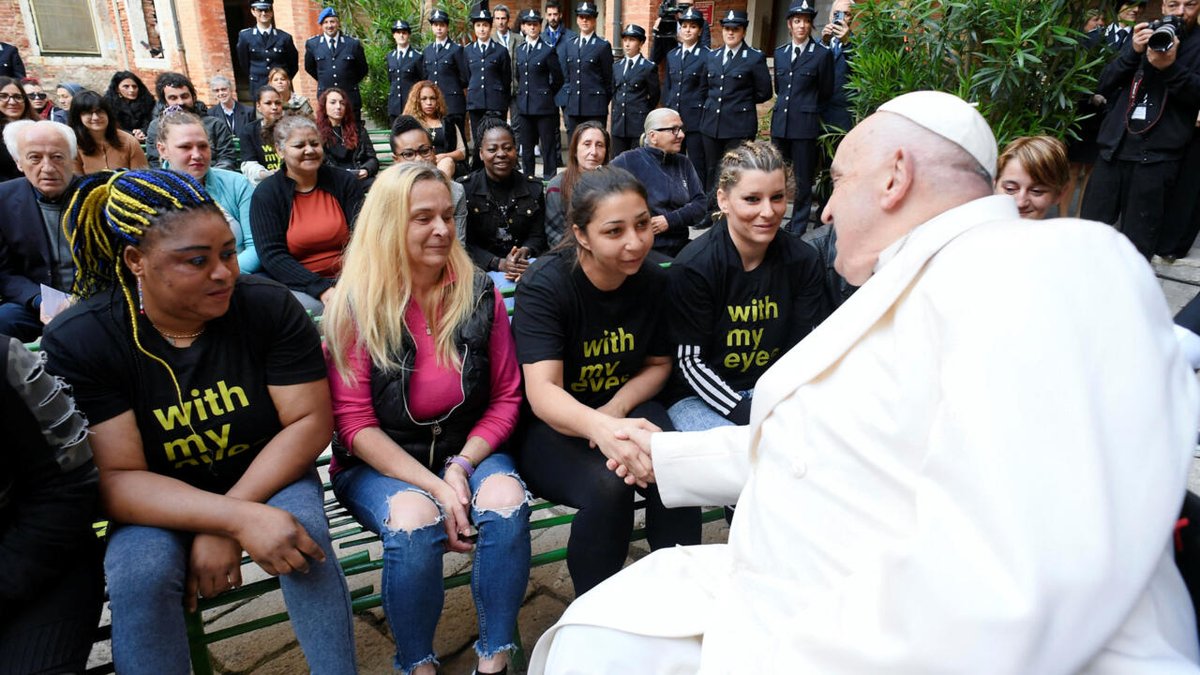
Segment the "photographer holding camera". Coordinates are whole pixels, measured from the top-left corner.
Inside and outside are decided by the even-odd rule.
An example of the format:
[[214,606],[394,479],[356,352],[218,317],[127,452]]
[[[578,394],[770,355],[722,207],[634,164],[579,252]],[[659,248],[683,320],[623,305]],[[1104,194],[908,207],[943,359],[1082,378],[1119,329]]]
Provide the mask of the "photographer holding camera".
[[1148,260],[1155,252],[1166,211],[1165,205],[1177,181],[1181,157],[1192,136],[1200,105],[1200,39],[1193,36],[1200,0],[1162,0],[1163,20],[1138,24],[1115,60],[1105,66],[1097,90],[1112,104],[1099,133],[1100,157],[1083,198],[1082,218],[1114,224],[1120,219],[1124,233]]

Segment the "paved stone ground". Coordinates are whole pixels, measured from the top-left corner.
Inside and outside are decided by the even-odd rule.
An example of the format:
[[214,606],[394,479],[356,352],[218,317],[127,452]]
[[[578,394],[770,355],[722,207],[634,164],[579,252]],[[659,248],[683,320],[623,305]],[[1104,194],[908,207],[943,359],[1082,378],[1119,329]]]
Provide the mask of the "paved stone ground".
[[[229,675],[290,675],[307,671],[306,661],[287,622],[214,644],[210,650],[216,672]],[[531,651],[538,637],[557,620],[575,595],[564,562],[555,562],[533,569],[519,619],[519,632],[527,653]],[[442,675],[469,675],[475,666],[473,645],[478,635],[475,611],[469,586],[448,590],[442,617],[435,636],[434,648],[440,659]],[[359,672],[368,675],[391,673],[394,648],[389,629],[381,609],[376,608],[354,617],[355,637]],[[263,597],[207,613],[205,618],[209,631],[283,611],[283,602],[279,591]],[[564,547],[569,529],[559,526],[533,532],[532,547],[535,554]],[[704,525],[703,543],[724,543],[728,533],[728,526],[723,520]],[[461,554],[446,554],[444,561],[444,576],[469,570],[469,557]],[[351,590],[368,586],[378,593],[381,573],[372,572],[352,577],[349,582]],[[104,641],[94,648],[89,666],[111,660],[110,644]],[[646,542],[632,544],[627,562],[631,563],[649,554]],[[362,549],[370,551],[373,560],[380,557],[380,543],[339,550],[339,556]],[[244,581],[248,583],[262,577],[262,573],[252,566],[259,576],[247,569]],[[554,513],[569,513],[570,509],[558,507]],[[645,524],[639,511],[637,526]],[[108,623],[107,607],[102,623]]]

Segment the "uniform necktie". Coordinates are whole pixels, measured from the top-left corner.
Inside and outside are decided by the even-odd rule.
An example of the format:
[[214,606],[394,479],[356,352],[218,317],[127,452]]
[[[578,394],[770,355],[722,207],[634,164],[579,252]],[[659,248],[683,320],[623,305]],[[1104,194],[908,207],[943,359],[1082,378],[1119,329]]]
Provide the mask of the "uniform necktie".
[[725,53],[725,58],[722,64],[723,66],[728,64],[733,57],[733,52],[731,49],[727,49]]
[[632,60],[627,58],[625,62],[624,73],[627,76],[631,68],[632,62]]
[[798,46],[794,46],[793,53],[793,62],[795,62],[799,59],[802,52],[802,48]]

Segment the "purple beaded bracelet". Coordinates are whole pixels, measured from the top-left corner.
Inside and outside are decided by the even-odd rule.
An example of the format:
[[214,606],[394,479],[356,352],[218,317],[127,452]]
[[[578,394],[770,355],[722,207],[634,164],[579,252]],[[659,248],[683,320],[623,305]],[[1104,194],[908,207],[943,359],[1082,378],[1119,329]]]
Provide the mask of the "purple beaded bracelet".
[[445,467],[447,468],[452,464],[456,465],[464,471],[468,479],[472,478],[475,468],[470,461],[461,455],[455,455],[450,457],[446,460]]

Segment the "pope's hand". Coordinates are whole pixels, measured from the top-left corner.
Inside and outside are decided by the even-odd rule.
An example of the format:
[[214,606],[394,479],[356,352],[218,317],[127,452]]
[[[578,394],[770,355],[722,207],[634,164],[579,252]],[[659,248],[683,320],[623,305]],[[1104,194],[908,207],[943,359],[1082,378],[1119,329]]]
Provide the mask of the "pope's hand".
[[[640,454],[638,462],[632,467],[610,458],[606,463],[607,467],[630,485],[636,484],[640,487],[644,487],[655,481],[651,453],[651,435],[658,430],[639,425],[622,428],[616,434],[618,439],[628,441],[637,448]],[[649,467],[649,471],[640,476],[636,475],[634,469],[645,471],[644,467]]]

